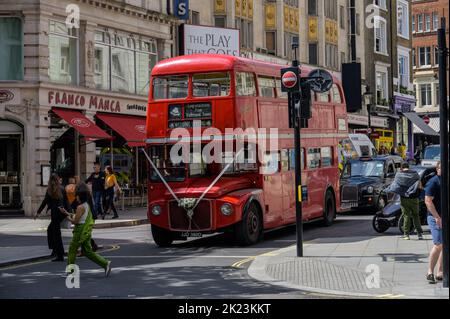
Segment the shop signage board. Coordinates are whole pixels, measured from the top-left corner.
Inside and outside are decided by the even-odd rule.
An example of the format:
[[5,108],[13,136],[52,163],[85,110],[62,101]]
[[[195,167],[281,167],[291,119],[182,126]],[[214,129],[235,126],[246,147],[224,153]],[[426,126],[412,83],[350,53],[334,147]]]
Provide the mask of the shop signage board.
[[183,35],[182,37],[181,54],[187,55],[192,54],[222,54],[236,56],[240,56],[239,33],[239,29],[219,28],[185,24],[180,27]]
[[111,94],[105,95],[98,93],[94,93],[78,91],[73,91],[57,89],[41,89],[39,94],[40,104],[44,106],[66,108],[77,110],[103,112],[107,113],[124,114],[142,116],[146,116],[147,104],[147,98],[143,96],[143,100],[122,98]]

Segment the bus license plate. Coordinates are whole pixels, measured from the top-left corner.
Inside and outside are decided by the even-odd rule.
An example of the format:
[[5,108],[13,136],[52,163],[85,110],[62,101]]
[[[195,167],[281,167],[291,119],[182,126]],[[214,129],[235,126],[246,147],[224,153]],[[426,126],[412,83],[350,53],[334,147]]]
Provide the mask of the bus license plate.
[[180,235],[183,237],[188,237],[186,238],[192,237],[197,238],[201,238],[203,234],[199,232],[184,232]]

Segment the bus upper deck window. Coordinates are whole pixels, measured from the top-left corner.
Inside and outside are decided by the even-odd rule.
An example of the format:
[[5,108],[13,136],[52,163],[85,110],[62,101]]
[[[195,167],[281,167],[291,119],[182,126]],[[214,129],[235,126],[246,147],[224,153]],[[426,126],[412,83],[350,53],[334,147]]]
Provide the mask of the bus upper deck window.
[[230,74],[227,72],[222,72],[218,73],[212,73],[194,74],[192,78],[193,84],[193,97],[222,96],[228,96],[230,92]]
[[335,103],[342,103],[342,100],[339,88],[336,84],[334,84],[332,89],[333,101]]
[[188,76],[168,76],[164,77],[155,77],[153,80],[153,96],[154,100],[169,99],[175,99],[186,98],[188,95]]
[[256,96],[256,88],[254,75],[252,73],[242,72],[236,72],[236,94],[239,96]]
[[275,90],[276,86],[274,78],[266,77],[258,77],[259,92],[260,96],[274,98],[275,96]]

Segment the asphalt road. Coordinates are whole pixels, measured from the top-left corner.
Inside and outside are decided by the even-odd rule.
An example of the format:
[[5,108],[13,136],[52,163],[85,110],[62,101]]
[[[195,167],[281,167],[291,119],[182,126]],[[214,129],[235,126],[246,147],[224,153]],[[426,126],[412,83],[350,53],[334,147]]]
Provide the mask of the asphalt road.
[[[295,244],[295,227],[288,227],[265,234],[265,241],[250,247],[235,246],[225,235],[215,235],[185,242],[176,242],[171,248],[160,248],[155,245],[152,239],[149,225],[131,227],[94,230],[94,239],[105,248],[100,254],[112,261],[112,272],[109,278],[105,278],[103,269],[85,258],[76,259],[81,271],[80,288],[66,288],[65,263],[42,261],[0,269],[0,298],[182,298],[265,298],[269,299],[284,298],[331,298],[328,296],[281,288],[255,281],[247,275],[247,267],[255,256],[275,251]],[[311,240],[330,240],[334,237],[347,236],[377,236],[371,227],[371,216],[354,215],[341,216],[331,228],[325,228],[316,223],[305,225],[304,233],[305,243]],[[18,243],[30,240],[30,236],[16,235]],[[45,233],[36,233],[34,240],[45,241]],[[70,236],[66,230],[65,235]]]

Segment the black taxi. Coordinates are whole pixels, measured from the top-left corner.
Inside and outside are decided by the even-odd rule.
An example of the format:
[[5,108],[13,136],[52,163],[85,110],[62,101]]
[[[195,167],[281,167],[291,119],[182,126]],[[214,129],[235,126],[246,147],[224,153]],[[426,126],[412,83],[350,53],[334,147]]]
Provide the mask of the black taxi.
[[384,188],[392,182],[396,173],[400,168],[403,160],[400,156],[390,155],[385,156],[369,157],[363,157],[356,159],[349,160],[345,165],[340,179],[341,191],[341,209],[344,210],[350,209],[354,210],[361,209],[369,209],[380,210],[387,204],[388,200],[387,195],[382,192]]

